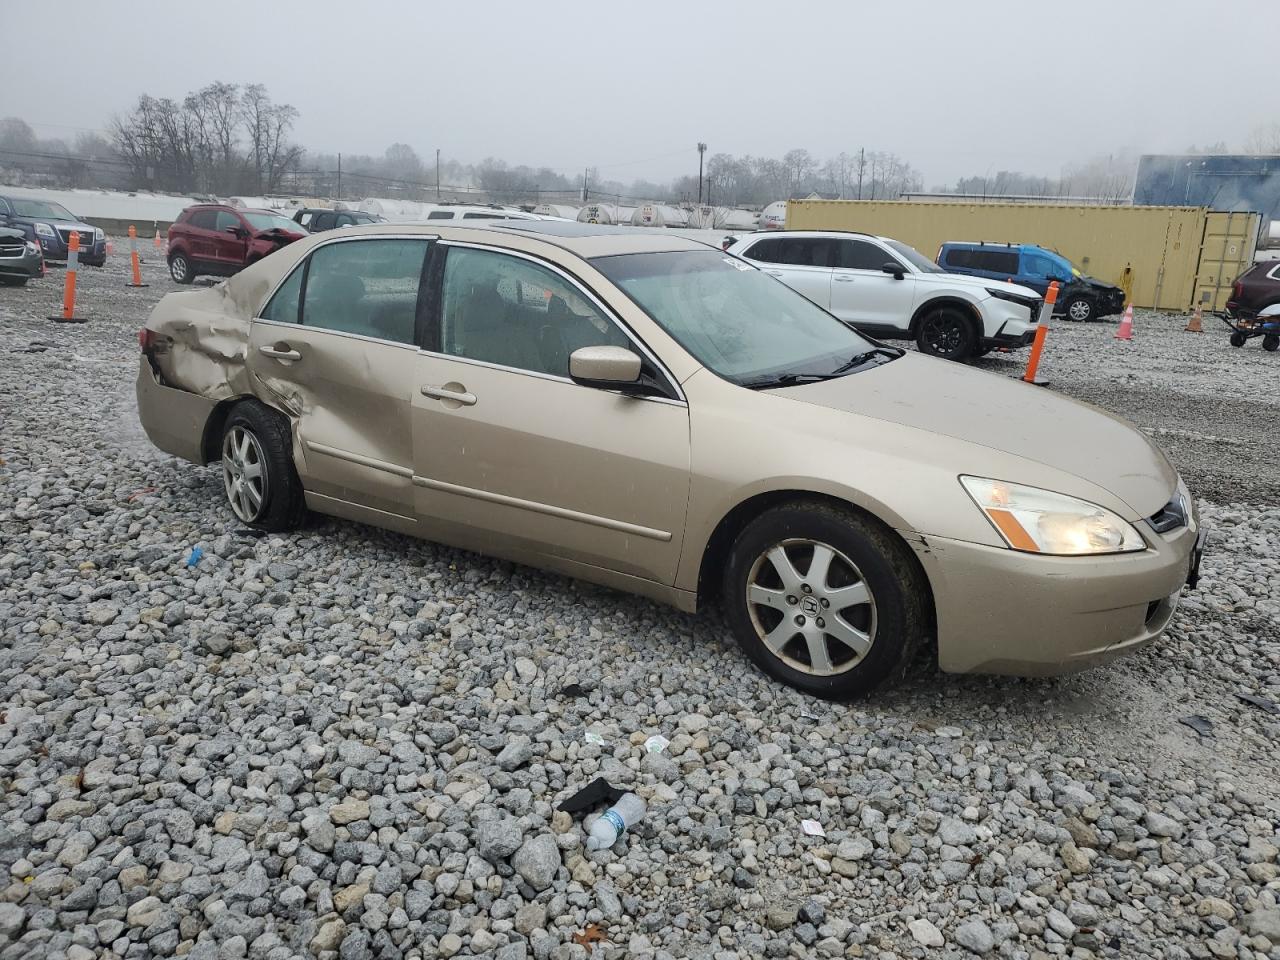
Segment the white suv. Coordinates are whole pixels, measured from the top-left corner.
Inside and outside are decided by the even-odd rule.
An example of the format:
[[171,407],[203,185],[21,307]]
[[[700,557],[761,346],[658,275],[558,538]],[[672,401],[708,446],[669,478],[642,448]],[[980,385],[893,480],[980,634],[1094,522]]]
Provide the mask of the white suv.
[[947,273],[910,246],[889,238],[855,233],[820,231],[788,231],[750,234],[729,246],[727,251],[754,263],[857,329],[884,339],[915,339],[922,352],[947,359],[964,360],[999,347],[1025,347],[1034,337],[1042,301],[1036,291],[1010,283]]

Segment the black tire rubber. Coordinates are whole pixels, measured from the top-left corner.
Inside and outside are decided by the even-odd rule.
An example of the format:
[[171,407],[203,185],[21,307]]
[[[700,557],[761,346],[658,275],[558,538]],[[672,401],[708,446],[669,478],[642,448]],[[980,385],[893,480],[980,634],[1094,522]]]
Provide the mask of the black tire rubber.
[[1269,334],[1264,336],[1262,344],[1263,349],[1269,352],[1274,352],[1280,349],[1280,335]]
[[256,400],[246,400],[233,407],[224,424],[218,447],[218,464],[220,472],[222,444],[228,432],[237,425],[253,433],[261,446],[266,466],[265,501],[257,519],[249,523],[250,526],[273,532],[292,530],[301,525],[306,515],[306,509],[302,486],[292,458],[292,436],[290,424],[282,414]]
[[1231,346],[1236,347],[1243,347],[1247,341],[1247,337],[1241,333],[1237,332],[1232,334],[1229,341]]
[[[195,278],[193,263],[187,255],[182,253],[176,253],[170,255],[168,259],[168,264],[171,277],[176,283],[183,284],[191,284]],[[185,266],[184,274],[182,278],[179,277],[174,265],[180,260]]]
[[[919,350],[928,355],[954,361],[962,361],[972,358],[978,348],[978,338],[971,319],[955,308],[943,307],[922,318],[919,323],[916,340]],[[955,336],[954,346],[949,349],[941,349],[933,345],[933,324],[943,324],[948,331],[953,331]]]
[[[729,625],[745,654],[766,673],[797,689],[820,698],[841,701],[857,698],[903,677],[929,631],[931,600],[926,582],[907,546],[888,529],[853,509],[822,501],[798,500],[769,509],[747,524],[737,537],[726,558],[720,597]],[[875,640],[862,661],[845,673],[819,678],[792,668],[773,655],[758,637],[744,598],[753,563],[765,551],[786,538],[814,538],[837,548],[858,566],[875,599],[877,622]]]
[[19,287],[24,286],[30,278],[24,277],[0,277],[0,285]]
[[[1090,322],[1098,318],[1098,309],[1096,303],[1087,297],[1077,296],[1068,300],[1065,304],[1063,310],[1063,315],[1064,319],[1074,322]],[[1071,315],[1072,307],[1077,304],[1082,304],[1088,308],[1088,314],[1081,318],[1077,318]]]

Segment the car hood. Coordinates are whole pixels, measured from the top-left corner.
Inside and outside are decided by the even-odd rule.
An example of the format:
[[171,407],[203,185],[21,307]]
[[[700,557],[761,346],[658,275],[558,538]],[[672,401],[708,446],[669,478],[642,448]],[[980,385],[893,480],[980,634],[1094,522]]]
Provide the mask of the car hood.
[[1122,288],[1091,276],[1082,274],[1078,279],[1090,287],[1100,292],[1107,293],[1123,293]]
[[23,231],[11,228],[4,227],[0,227],[0,237],[23,239],[25,239],[25,235]]
[[[1139,518],[1152,515],[1168,502],[1177,486],[1177,474],[1161,450],[1146,435],[1127,422],[1103,410],[1015,380],[909,352],[898,359],[863,372],[832,380],[772,391],[777,395],[955,439],[1042,464],[1103,488],[1128,505]],[[1019,483],[1019,476],[1002,476],[994,478]]]
[[1000,290],[1011,295],[1030,298],[1039,298],[1040,294],[1033,289],[1008,282],[961,274],[945,273],[921,273],[914,274],[917,281],[932,284],[971,289],[978,296],[985,297],[988,289]]

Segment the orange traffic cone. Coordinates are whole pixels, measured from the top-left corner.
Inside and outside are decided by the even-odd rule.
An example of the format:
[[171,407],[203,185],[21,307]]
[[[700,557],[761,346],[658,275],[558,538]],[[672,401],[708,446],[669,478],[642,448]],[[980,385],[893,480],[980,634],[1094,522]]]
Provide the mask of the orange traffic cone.
[[1194,332],[1198,333],[1203,332],[1202,327],[1202,307],[1197,304],[1194,314],[1185,329],[1186,332]]
[[110,256],[114,255],[114,244],[112,240],[108,239],[106,245],[106,254]]
[[163,242],[161,237],[160,232],[157,227],[154,239],[154,245],[155,249],[159,250],[163,250]]
[[1126,306],[1120,325],[1114,338],[1128,341],[1133,339],[1133,315],[1132,304]]

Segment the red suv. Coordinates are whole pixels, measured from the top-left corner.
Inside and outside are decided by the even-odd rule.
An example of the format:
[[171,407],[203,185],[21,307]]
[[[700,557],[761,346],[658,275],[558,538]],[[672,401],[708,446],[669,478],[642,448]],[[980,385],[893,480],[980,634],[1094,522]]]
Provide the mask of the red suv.
[[1280,260],[1265,260],[1257,263],[1243,273],[1234,281],[1231,295],[1226,305],[1228,316],[1240,319],[1253,319],[1263,309],[1280,303]]
[[308,234],[300,225],[275,211],[239,208],[217,204],[201,204],[187,207],[168,230],[168,262],[172,278],[178,283],[188,284],[198,275],[229,276],[280,248]]

